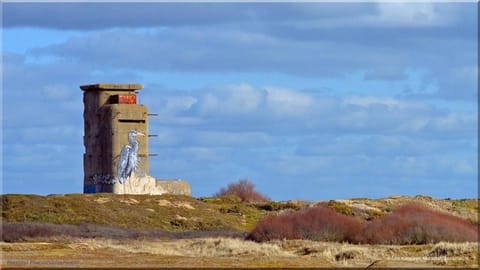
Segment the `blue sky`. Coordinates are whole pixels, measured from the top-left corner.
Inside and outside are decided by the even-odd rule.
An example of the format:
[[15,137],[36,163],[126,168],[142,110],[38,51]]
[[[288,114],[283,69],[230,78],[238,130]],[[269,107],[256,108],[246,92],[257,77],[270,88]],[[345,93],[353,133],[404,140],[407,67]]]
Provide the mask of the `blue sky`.
[[477,3],[133,3],[3,3],[2,52],[3,88],[3,193],[81,193],[83,189],[83,106],[80,85],[104,82],[143,84],[138,100],[159,116],[150,120],[150,132],[159,136],[150,140],[150,152],[160,154],[150,159],[150,173],[157,178],[183,178],[191,183],[193,196],[209,196],[228,184],[244,177],[255,183],[258,190],[276,200],[303,199],[307,200],[421,194],[442,198],[477,197],[478,60]]

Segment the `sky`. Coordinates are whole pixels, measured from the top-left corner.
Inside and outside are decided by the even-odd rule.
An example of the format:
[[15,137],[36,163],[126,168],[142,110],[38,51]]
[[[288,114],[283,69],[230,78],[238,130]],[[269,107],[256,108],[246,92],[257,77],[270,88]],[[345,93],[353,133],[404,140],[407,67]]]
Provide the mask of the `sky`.
[[150,152],[159,154],[149,159],[151,176],[162,179],[183,179],[189,181],[194,197],[210,196],[230,183],[245,178],[254,183],[257,190],[275,200],[303,199],[316,200],[361,197],[377,198],[395,195],[425,195],[437,198],[478,198],[478,3],[384,3],[289,3],[2,3],[2,160],[2,193],[54,194],[83,192],[83,103],[80,85],[100,83],[140,83],[145,87],[139,92],[138,101],[160,116],[150,118],[150,133],[159,135],[150,139]]

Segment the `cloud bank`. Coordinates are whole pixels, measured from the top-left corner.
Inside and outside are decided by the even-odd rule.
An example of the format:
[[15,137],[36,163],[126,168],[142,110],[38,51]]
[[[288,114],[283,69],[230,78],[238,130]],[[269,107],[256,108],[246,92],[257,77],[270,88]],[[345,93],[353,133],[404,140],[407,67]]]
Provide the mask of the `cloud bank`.
[[4,193],[55,193],[82,191],[83,107],[79,85],[102,82],[126,83],[137,82],[145,85],[138,98],[160,116],[151,119],[150,131],[159,135],[150,142],[150,151],[160,155],[150,160],[152,174],[159,178],[183,178],[191,182],[195,196],[208,196],[232,181],[245,176],[255,182],[260,190],[275,199],[305,199],[388,196],[394,194],[424,194],[440,197],[476,197],[478,108],[477,103],[478,72],[477,63],[477,9],[471,4],[459,3],[123,3],[4,3],[3,8],[4,48],[2,52],[4,113],[4,180]]

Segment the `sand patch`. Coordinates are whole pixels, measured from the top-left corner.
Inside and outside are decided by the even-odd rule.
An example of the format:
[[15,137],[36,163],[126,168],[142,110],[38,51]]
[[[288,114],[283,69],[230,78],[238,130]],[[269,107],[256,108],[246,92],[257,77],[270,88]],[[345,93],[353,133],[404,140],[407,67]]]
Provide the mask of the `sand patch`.
[[191,210],[193,210],[195,209],[190,203],[186,202],[181,202],[183,201],[173,203],[167,200],[162,200],[164,199],[160,200],[159,199],[158,204],[159,206],[170,207],[179,207]]
[[139,201],[135,199],[131,198],[124,200],[120,200],[120,202],[125,203],[130,205],[134,205],[139,204]]
[[104,197],[100,197],[100,198],[93,200],[96,202],[100,204],[103,204],[111,201],[111,199],[109,198]]

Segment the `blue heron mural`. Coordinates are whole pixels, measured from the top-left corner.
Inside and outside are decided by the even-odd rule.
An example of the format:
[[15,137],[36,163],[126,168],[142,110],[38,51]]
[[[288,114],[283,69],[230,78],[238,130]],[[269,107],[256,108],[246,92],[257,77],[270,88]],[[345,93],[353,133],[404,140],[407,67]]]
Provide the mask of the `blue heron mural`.
[[136,141],[136,136],[144,136],[146,135],[135,130],[131,130],[128,135],[128,140],[130,144],[126,144],[121,151],[117,166],[117,177],[120,183],[125,185],[125,182],[129,176],[130,177],[137,167],[138,163],[138,152],[139,144],[137,140]]

